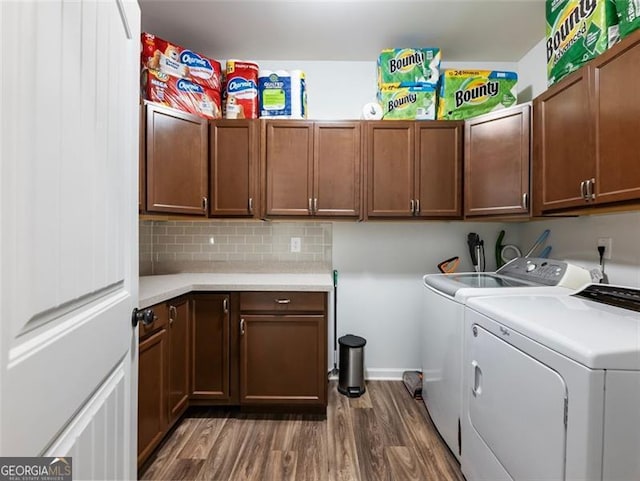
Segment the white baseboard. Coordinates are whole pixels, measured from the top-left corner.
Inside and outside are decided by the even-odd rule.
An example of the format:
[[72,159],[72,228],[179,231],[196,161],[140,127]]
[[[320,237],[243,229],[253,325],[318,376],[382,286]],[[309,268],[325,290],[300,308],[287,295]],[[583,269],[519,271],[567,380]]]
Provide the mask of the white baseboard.
[[[406,368],[402,369],[384,368],[365,368],[365,380],[370,381],[388,380],[389,381],[398,381],[402,380],[402,374],[406,371],[419,371],[422,369],[416,368]],[[331,380],[338,380],[338,375],[330,375],[329,378]]]

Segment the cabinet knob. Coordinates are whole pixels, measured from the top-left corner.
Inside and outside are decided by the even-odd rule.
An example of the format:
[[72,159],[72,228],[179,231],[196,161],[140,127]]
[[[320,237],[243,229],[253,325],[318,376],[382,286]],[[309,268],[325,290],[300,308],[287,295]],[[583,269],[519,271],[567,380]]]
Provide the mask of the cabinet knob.
[[289,299],[275,299],[275,302],[279,304],[288,304],[292,301]]
[[585,200],[587,200],[586,184],[586,181],[582,181],[580,184],[580,191],[581,197]]
[[251,196],[248,200],[248,208],[249,214],[253,214],[253,199]]
[[227,297],[226,296],[223,300],[223,312],[226,314],[230,313],[229,312],[229,301]]
[[420,201],[421,200],[417,199],[415,201],[415,215],[419,215],[420,211]]
[[588,200],[594,200],[596,197],[594,189],[595,183],[595,178],[593,178],[586,181],[587,199]]
[[528,193],[524,192],[522,196],[522,208],[526,210],[528,209]]
[[313,203],[312,205],[313,200],[312,198],[308,198],[308,210],[309,214],[313,214]]
[[245,322],[244,318],[241,318],[240,321],[240,334],[243,335],[245,334]]
[[412,198],[410,201],[410,212],[413,216],[415,213],[415,202]]
[[177,310],[175,306],[171,305],[169,307],[169,325],[172,325],[177,316]]
[[317,214],[318,210],[318,199],[316,198],[314,198],[313,205],[313,210],[314,214]]
[[203,197],[202,199],[202,203],[203,209],[206,215],[207,212],[208,214],[208,199],[207,197]]

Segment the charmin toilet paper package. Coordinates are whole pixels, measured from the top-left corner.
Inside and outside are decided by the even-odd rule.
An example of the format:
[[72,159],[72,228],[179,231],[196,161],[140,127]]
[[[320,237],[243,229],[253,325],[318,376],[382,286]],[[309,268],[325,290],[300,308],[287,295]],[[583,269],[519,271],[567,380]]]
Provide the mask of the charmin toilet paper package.
[[147,68],[161,72],[171,76],[185,78],[211,89],[220,91],[221,85],[221,64],[213,59],[202,55],[175,44],[169,42],[149,33],[141,33],[141,63],[143,68]]
[[546,48],[548,84],[552,85],[590,60],[601,54],[618,41],[618,19],[614,0],[546,0]]
[[173,77],[163,72],[148,69],[144,69],[141,74],[141,84],[142,96],[147,100],[158,103],[187,112],[211,119],[221,118],[220,92],[186,79]]
[[436,117],[436,89],[428,85],[421,86],[399,87],[384,87],[378,91],[378,99],[381,106],[384,120],[434,120]]
[[406,87],[417,85],[428,85],[436,88],[438,83],[441,55],[439,48],[396,48],[382,50],[378,58],[377,66],[378,78],[378,87],[380,90],[383,86]]
[[232,119],[253,119],[258,118],[259,103],[258,100],[258,78],[259,72],[257,63],[235,60],[227,60],[225,83],[225,118]]
[[443,120],[463,120],[496,110],[514,105],[517,99],[516,94],[517,76],[516,72],[481,70],[465,70],[447,69],[441,72],[441,82],[437,118]]
[[290,119],[299,119],[306,118],[306,101],[307,97],[306,88],[306,80],[304,72],[297,70],[293,70],[290,72],[282,70],[273,71],[267,70],[261,70],[259,74],[258,86],[260,105],[260,118],[270,118],[272,117]]
[[632,32],[640,28],[640,0],[617,0],[615,1],[619,24],[619,29],[620,37],[623,38],[627,36]]

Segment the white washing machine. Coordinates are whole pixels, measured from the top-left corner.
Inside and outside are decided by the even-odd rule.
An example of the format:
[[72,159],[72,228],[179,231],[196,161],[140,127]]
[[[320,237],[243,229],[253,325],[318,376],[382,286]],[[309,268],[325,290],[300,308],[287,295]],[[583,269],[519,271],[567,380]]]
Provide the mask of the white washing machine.
[[462,362],[464,307],[469,299],[479,296],[514,295],[528,293],[563,293],[572,292],[590,282],[590,273],[583,268],[560,261],[534,258],[516,258],[494,273],[433,274],[424,276],[424,307],[422,327],[422,347],[423,399],[435,426],[450,449],[459,461],[462,448],[460,422],[462,410]]
[[470,299],[465,314],[465,347],[462,434],[463,443],[462,470],[468,481],[506,481],[553,480],[616,481],[640,480],[640,290],[594,284],[573,295],[537,295]]

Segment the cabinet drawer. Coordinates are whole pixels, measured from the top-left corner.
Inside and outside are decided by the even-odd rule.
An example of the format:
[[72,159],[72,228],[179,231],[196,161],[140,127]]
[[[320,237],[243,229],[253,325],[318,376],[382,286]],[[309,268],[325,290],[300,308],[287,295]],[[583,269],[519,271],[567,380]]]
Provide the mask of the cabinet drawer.
[[240,309],[242,312],[251,311],[276,312],[325,312],[325,298],[326,294],[322,292],[242,292],[240,295]]
[[162,303],[143,309],[152,309],[154,313],[154,321],[150,324],[145,326],[141,321],[139,324],[139,337],[140,339],[149,334],[159,329],[167,326],[169,317],[168,307],[166,303]]

